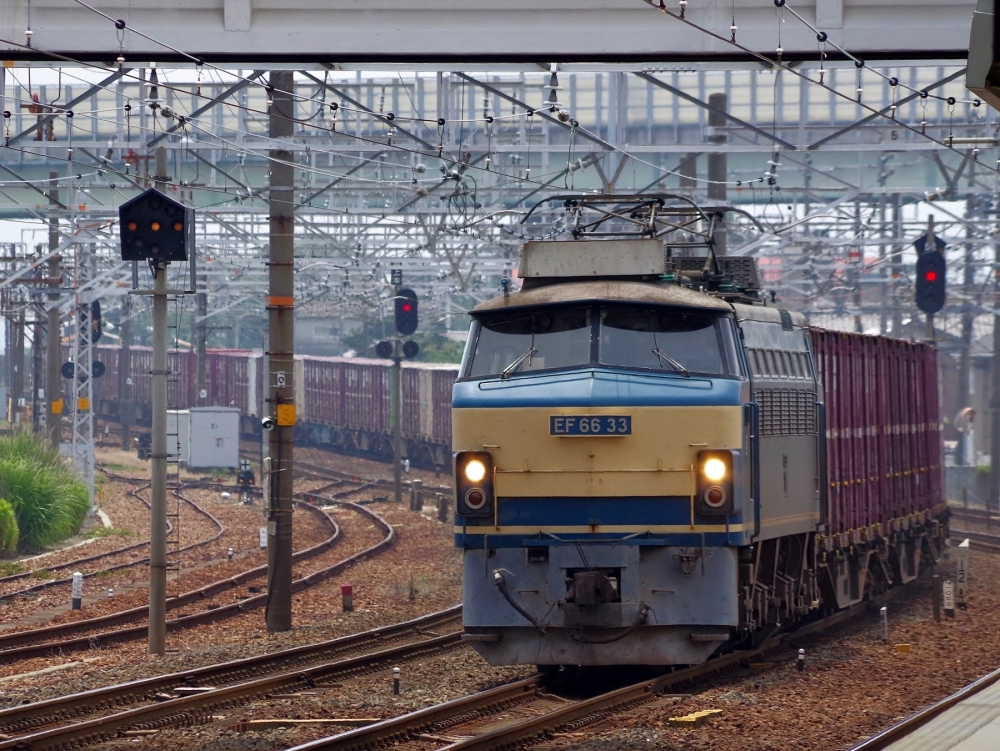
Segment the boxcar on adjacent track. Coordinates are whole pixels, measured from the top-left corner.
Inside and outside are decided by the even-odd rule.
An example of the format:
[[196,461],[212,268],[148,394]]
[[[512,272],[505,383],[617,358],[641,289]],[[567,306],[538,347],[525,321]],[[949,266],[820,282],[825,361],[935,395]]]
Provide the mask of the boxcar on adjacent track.
[[[389,415],[389,361],[375,359],[296,356],[294,382],[298,416],[296,442],[386,460],[393,456]],[[258,436],[264,411],[263,394],[266,369],[263,353],[246,350],[209,350],[206,354],[206,395],[201,400],[196,393],[196,356],[191,350],[169,352],[168,365],[173,375],[168,381],[168,404],[170,409],[185,409],[195,406],[223,406],[239,408],[241,432],[247,436]],[[451,463],[451,390],[458,370],[455,365],[406,361],[403,365],[403,423],[404,454],[414,465],[445,470]],[[130,377],[136,422],[147,425],[151,423],[151,348],[132,346],[130,374],[120,374],[121,349],[109,346],[97,346],[94,357],[104,363],[107,372],[93,384],[96,415],[120,420],[124,377]]]

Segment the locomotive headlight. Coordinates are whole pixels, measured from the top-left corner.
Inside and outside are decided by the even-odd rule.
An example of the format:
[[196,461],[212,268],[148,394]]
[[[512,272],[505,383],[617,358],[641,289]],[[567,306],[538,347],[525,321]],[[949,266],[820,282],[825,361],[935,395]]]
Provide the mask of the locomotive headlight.
[[485,451],[460,451],[455,453],[456,506],[456,511],[459,517],[492,517],[494,512],[493,463],[492,453]]
[[704,462],[702,469],[704,476],[710,481],[716,483],[725,478],[727,473],[727,468],[725,462],[716,457],[711,457]]
[[734,461],[734,453],[729,450],[706,449],[698,452],[696,464],[697,469],[696,482],[697,487],[696,496],[698,513],[711,516],[729,515],[735,513],[736,509]]
[[472,459],[464,466],[464,474],[467,480],[473,483],[479,483],[486,477],[486,465],[478,459]]

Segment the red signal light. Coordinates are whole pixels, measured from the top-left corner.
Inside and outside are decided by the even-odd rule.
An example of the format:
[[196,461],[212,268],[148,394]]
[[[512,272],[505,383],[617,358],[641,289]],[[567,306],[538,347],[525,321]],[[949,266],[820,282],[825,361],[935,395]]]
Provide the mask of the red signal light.
[[408,303],[403,303],[402,308],[403,312],[404,312],[408,313],[412,311],[412,304]]
[[926,281],[931,282],[936,281],[938,275],[936,271],[930,270],[926,272],[925,277]]

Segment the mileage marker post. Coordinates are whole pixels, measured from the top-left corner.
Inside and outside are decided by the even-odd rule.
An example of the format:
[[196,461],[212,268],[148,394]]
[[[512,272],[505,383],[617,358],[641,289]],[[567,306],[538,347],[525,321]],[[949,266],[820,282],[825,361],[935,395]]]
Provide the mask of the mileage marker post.
[[965,539],[957,546],[955,556],[956,565],[955,598],[955,604],[960,608],[964,610],[967,606],[967,600],[968,576],[970,543],[969,539]]

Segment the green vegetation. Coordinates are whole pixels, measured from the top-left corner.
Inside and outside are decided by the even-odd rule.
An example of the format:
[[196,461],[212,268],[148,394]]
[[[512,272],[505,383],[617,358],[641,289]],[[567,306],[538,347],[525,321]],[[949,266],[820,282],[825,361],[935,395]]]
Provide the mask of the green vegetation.
[[15,514],[20,534],[18,548],[25,551],[38,550],[75,534],[82,524],[89,506],[87,488],[56,449],[27,432],[21,432],[11,436],[0,438],[0,498],[6,498]]
[[0,577],[6,577],[24,573],[27,569],[24,565],[19,562],[8,561],[6,562],[0,563]]
[[7,500],[0,498],[0,556],[5,555],[9,555],[16,551],[19,535],[19,529],[15,513],[11,505]]
[[133,536],[133,532],[127,529],[101,526],[88,531],[85,536],[89,538],[125,537],[129,537]]

